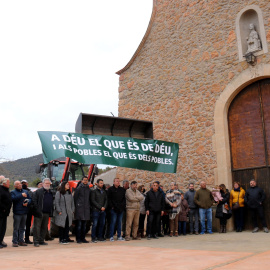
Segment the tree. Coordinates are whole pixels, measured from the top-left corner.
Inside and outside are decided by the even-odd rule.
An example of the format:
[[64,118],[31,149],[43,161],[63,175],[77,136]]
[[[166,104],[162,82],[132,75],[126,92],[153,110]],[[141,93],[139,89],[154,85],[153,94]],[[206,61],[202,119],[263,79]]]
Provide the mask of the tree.
[[38,182],[42,181],[41,180],[38,176],[35,180],[33,180],[29,186],[34,187],[36,187]]
[[99,167],[99,174],[105,173],[105,172],[109,171],[115,167],[112,167],[108,166],[104,169],[100,169]]

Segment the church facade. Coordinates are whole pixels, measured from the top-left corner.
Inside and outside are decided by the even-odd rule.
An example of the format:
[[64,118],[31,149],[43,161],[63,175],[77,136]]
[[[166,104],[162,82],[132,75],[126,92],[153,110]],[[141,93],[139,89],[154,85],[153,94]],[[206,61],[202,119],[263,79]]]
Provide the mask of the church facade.
[[179,143],[179,153],[177,174],[156,173],[122,168],[118,168],[119,179],[135,180],[141,183],[147,183],[158,179],[166,188],[171,181],[176,181],[181,189],[186,190],[189,182],[193,182],[197,185],[204,179],[210,187],[222,183],[231,189],[233,181],[240,181],[246,189],[250,180],[255,178],[270,196],[270,116],[270,59],[269,47],[270,41],[270,0],[195,0],[154,0],[152,14],[147,31],[134,55],[124,68],[116,73],[120,75],[119,82],[119,117],[125,117],[153,121],[155,139]]

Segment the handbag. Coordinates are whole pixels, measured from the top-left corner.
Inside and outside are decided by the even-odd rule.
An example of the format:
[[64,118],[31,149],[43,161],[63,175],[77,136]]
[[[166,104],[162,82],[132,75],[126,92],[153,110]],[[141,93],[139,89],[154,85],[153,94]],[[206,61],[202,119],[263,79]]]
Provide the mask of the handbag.
[[240,192],[239,190],[238,201],[232,205],[232,210],[238,210],[240,208],[239,201]]

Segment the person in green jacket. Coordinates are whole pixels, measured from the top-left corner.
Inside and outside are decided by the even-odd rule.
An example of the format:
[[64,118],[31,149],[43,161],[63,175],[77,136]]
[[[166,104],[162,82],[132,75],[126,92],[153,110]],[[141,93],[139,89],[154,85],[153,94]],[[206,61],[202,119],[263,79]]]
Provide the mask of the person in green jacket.
[[205,234],[206,230],[205,225],[205,216],[207,220],[207,232],[212,235],[212,208],[211,208],[214,202],[214,199],[210,190],[206,188],[206,183],[205,181],[201,181],[200,186],[201,188],[195,193],[194,200],[195,204],[197,204],[199,208],[199,212],[201,227],[201,233],[199,234]]

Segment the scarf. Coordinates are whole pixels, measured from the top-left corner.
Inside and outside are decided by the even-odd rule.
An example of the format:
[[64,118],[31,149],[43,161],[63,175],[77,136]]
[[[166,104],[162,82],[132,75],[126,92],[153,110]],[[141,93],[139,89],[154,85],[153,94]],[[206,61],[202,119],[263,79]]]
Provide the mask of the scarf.
[[177,190],[168,190],[166,193],[166,197],[167,201],[168,201],[177,205],[177,207],[173,207],[170,211],[169,215],[169,219],[174,219],[179,212],[180,212],[181,208],[180,203],[181,205],[181,193]]

